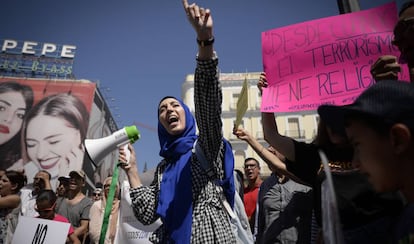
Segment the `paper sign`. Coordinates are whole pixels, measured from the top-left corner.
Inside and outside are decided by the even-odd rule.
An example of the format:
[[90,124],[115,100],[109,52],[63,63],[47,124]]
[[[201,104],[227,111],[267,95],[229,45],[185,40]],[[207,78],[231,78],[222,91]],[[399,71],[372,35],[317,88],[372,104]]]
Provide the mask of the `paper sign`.
[[67,238],[70,225],[70,223],[66,223],[62,222],[30,217],[20,216],[15,232],[13,236],[12,244],[32,244],[55,243],[65,243]]
[[161,221],[159,220],[154,223],[150,225],[144,225],[135,218],[131,205],[132,203],[129,194],[129,190],[130,186],[128,182],[124,181],[122,185],[121,191],[121,195],[119,223],[116,236],[115,243],[118,244],[151,244],[149,238],[153,232],[161,225]]
[[[375,83],[370,72],[371,65],[381,56],[385,54],[399,56],[398,48],[391,44],[394,26],[397,21],[397,11],[395,1],[388,4],[372,9],[315,20],[271,30],[262,33],[262,50],[264,70],[270,87],[263,89],[261,112],[293,112],[305,110],[316,110],[320,104],[330,104],[341,105],[351,103],[364,90]],[[408,80],[410,76],[406,68],[399,79]]]
[[240,95],[237,102],[237,107],[236,116],[235,127],[237,128],[240,124],[245,113],[246,113],[248,106],[248,85],[247,78],[245,78]]

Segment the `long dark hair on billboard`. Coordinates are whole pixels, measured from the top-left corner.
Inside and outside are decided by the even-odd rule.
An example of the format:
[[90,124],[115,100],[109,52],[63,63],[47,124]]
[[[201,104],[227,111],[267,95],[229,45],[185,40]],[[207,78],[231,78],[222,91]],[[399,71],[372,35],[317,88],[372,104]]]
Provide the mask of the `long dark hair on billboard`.
[[[0,82],[0,156],[0,169],[6,170],[16,162],[21,159],[21,143],[20,141],[21,129],[24,117],[31,108],[33,104],[34,96],[31,86],[23,85],[13,81],[7,81],[5,82]],[[22,101],[26,104],[17,104],[16,101]]]

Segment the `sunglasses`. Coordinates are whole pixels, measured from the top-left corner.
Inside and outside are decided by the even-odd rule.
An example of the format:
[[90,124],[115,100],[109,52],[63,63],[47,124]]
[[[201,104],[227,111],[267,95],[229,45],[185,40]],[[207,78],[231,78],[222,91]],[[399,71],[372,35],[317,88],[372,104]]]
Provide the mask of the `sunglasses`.
[[100,196],[102,194],[98,193],[93,193],[93,196]]

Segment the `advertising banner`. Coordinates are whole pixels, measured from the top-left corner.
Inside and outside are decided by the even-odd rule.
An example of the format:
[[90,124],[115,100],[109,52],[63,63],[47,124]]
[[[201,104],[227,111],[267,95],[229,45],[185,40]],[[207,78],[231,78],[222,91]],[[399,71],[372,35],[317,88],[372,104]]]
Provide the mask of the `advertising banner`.
[[[96,87],[95,83],[66,80],[49,80],[2,77],[0,81],[0,149],[0,164],[2,169],[24,169],[29,183],[33,181],[34,175],[40,170],[47,170],[52,176],[51,182],[52,188],[56,188],[58,176],[68,176],[70,171],[83,169],[83,165],[85,154],[83,142],[87,134],[91,109]],[[87,181],[92,182],[89,175]]]
[[[267,31],[262,33],[262,50],[264,70],[267,76],[269,87],[263,90],[261,112],[293,112],[307,110],[316,110],[320,104],[333,104],[338,105],[349,104],[364,90],[374,83],[370,73],[370,67],[379,57],[385,54],[399,56],[398,48],[391,44],[394,26],[397,21],[397,11],[395,1],[382,6],[368,10],[356,12],[305,22]],[[408,80],[408,70],[403,70],[400,79]]]

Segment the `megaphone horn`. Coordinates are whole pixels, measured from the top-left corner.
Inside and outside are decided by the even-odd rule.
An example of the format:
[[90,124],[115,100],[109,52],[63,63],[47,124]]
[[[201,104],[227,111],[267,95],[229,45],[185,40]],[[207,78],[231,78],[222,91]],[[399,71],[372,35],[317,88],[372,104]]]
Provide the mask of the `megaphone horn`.
[[93,162],[95,166],[99,165],[100,161],[106,156],[113,151],[117,149],[122,146],[126,145],[129,143],[133,143],[140,138],[140,134],[136,126],[134,125],[132,126],[127,126],[119,130],[108,136],[102,138],[96,139],[86,139],[84,142],[85,149],[87,154],[92,162]]

